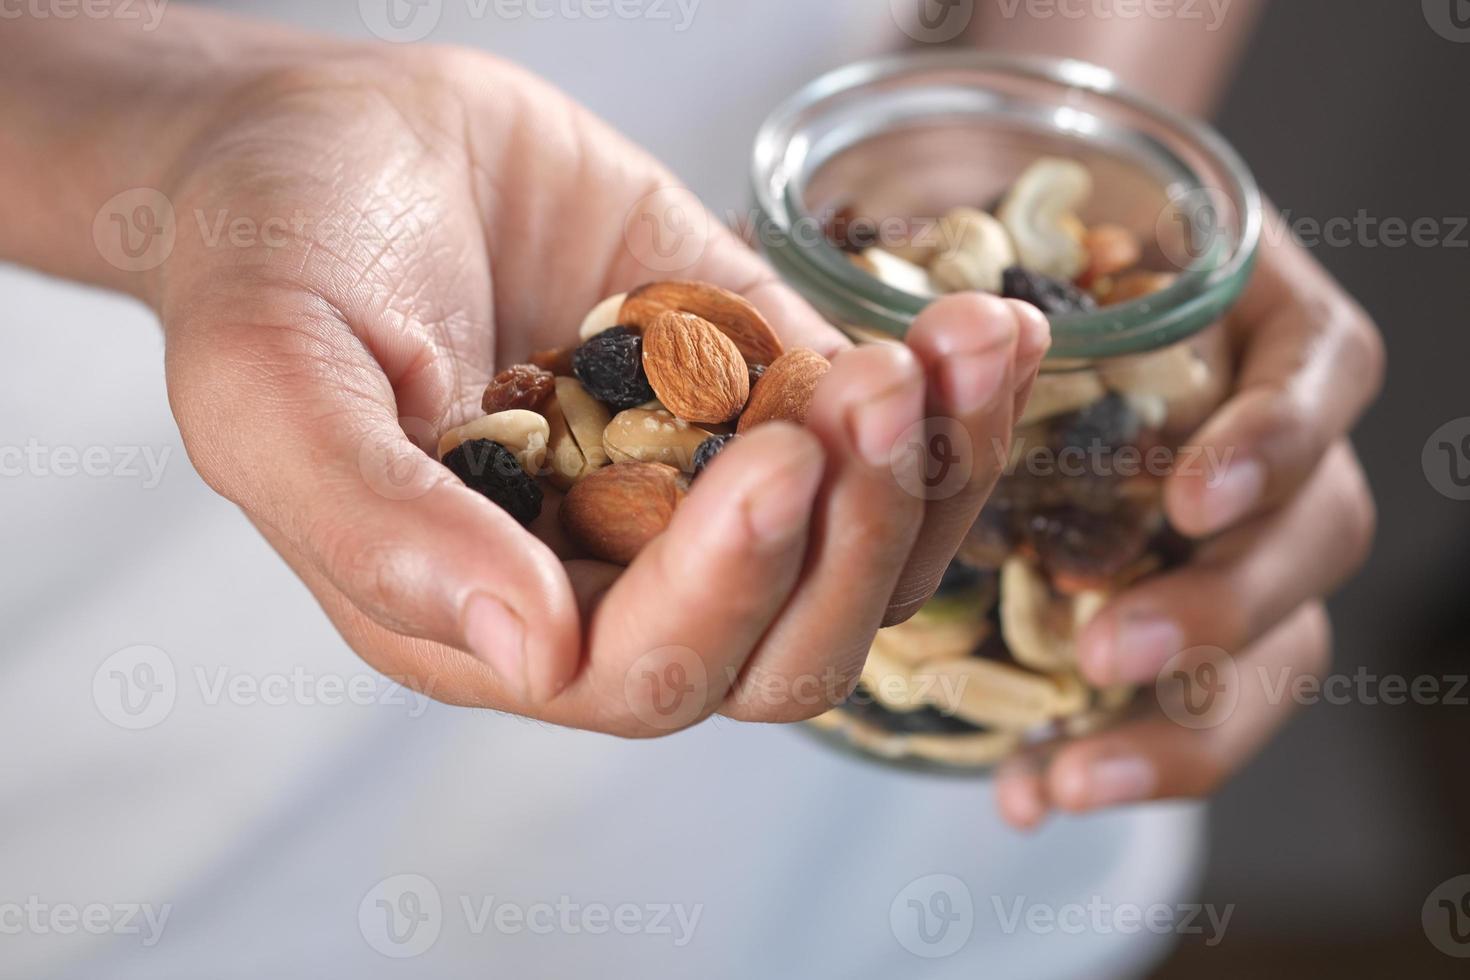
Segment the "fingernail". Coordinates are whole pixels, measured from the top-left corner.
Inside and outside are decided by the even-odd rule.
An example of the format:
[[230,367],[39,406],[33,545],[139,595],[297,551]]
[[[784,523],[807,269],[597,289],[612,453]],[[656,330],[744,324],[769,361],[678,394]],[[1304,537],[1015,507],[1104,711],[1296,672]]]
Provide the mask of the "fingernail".
[[997,347],[988,353],[959,355],[947,360],[941,367],[941,381],[947,402],[955,415],[966,416],[975,414],[995,402],[1000,395],[1010,366],[1007,347]]
[[900,437],[921,415],[923,393],[921,386],[910,381],[903,381],[878,394],[875,398],[852,409],[849,416],[849,433],[861,457],[873,468],[888,467],[894,446]]
[[1173,622],[1165,618],[1146,615],[1133,614],[1124,616],[1119,625],[1110,659],[1111,683],[1142,681],[1153,678],[1168,660],[1183,650],[1185,641],[1182,630]]
[[1257,459],[1241,459],[1230,465],[1216,484],[1207,487],[1203,500],[1203,507],[1206,524],[1210,531],[1217,531],[1232,524],[1251,511],[1262,497],[1266,483],[1266,469]]
[[520,617],[497,598],[477,592],[466,603],[463,619],[465,637],[471,652],[487,665],[512,695],[523,701],[529,698],[524,624]]
[[1156,787],[1156,775],[1153,767],[1147,760],[1137,756],[1121,755],[1098,760],[1089,765],[1086,798],[1089,806],[1100,807],[1141,801],[1150,798]]
[[1018,300],[1007,300],[1014,308],[1021,327],[1019,350],[1021,355],[1028,359],[1039,360],[1051,346],[1052,340],[1049,320],[1036,307]]
[[752,494],[747,503],[747,517],[753,535],[762,544],[768,546],[785,546],[808,525],[811,517],[813,501],[823,475],[824,459],[820,453],[813,450],[802,450],[792,454],[789,463],[781,468],[779,478],[767,481]]

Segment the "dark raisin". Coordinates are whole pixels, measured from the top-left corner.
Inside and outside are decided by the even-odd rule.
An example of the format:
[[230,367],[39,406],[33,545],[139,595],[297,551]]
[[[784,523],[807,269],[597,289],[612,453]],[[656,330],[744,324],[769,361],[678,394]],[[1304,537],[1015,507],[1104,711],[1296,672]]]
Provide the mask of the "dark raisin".
[[940,597],[977,591],[993,573],[982,569],[976,568],[959,561],[952,561],[946,568],[935,594]]
[[1086,452],[1109,452],[1136,444],[1142,429],[1142,422],[1137,412],[1124,397],[1114,391],[1083,410],[1053,419],[1049,425],[1049,447],[1057,453],[1068,449]]
[[861,721],[886,732],[897,734],[962,735],[981,733],[986,730],[959,719],[946,715],[931,706],[911,712],[892,712],[887,709],[860,684],[846,702],[841,706],[844,711]]
[[767,366],[762,364],[749,364],[748,368],[749,384],[752,391],[761,377],[766,373]]
[[631,327],[615,326],[592,337],[576,350],[572,359],[573,373],[590,394],[616,411],[626,410],[656,399],[644,371],[642,361],[642,336]]
[[851,205],[847,205],[835,212],[827,223],[826,236],[831,245],[846,252],[856,254],[879,244],[879,222],[875,219],[859,215]]
[[541,488],[532,477],[525,472],[513,452],[504,446],[491,440],[479,439],[465,442],[445,455],[442,462],[469,487],[479,492],[501,507],[523,525],[528,525],[540,514],[543,497]]
[[1007,298],[1017,299],[1033,304],[1049,316],[1054,316],[1095,310],[1097,306],[1096,300],[1088,293],[1071,284],[1019,266],[1013,266],[1004,270],[1002,295]]
[[734,434],[712,435],[702,442],[697,448],[693,457],[692,466],[692,474],[696,478],[712,460],[731,442],[737,438]]

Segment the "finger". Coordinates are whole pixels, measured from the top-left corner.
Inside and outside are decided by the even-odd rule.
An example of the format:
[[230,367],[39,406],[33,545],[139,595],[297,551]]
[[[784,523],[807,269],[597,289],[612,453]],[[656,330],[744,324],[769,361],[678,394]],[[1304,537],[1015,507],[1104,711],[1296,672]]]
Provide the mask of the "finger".
[[1298,497],[1283,508],[1228,533],[1202,547],[1190,563],[1177,571],[1147,579],[1115,598],[1084,629],[1079,639],[1079,660],[1086,677],[1099,686],[1150,681],[1170,658],[1185,649],[1204,644],[1239,651],[1267,632],[1307,600],[1327,595],[1363,564],[1375,530],[1373,501],[1361,469],[1347,444],[1339,442]]
[[[666,531],[650,544],[608,590],[589,617],[589,666],[547,716],[551,720],[601,718],[603,730],[631,736],[665,734],[701,720],[719,704],[798,579],[808,542],[812,511],[824,470],[823,449],[814,436],[788,423],[760,427],[725,450],[700,476]],[[656,703],[660,692],[629,683],[643,673],[657,680],[671,670],[679,673],[681,703],[666,711]]]
[[410,441],[393,411],[393,390],[354,336],[340,323],[303,316],[298,311],[273,322],[181,324],[171,330],[169,352],[170,394],[192,459],[207,482],[289,543],[340,592],[383,628],[473,652],[522,695],[548,696],[574,674],[580,652],[579,625],[574,596],[556,557],[500,508],[467,487]]
[[1373,323],[1306,251],[1293,244],[1266,247],[1265,258],[1231,324],[1246,349],[1236,393],[1190,441],[1226,464],[1223,473],[1192,468],[1172,475],[1165,485],[1165,504],[1172,523],[1187,535],[1210,535],[1285,500],[1310,476],[1329,447],[1348,432],[1381,387],[1384,368],[1384,345]]
[[1073,814],[1152,799],[1209,796],[1256,754],[1294,712],[1296,700],[1283,695],[1307,680],[1324,677],[1330,661],[1331,629],[1321,602],[1306,605],[1237,660],[1238,672],[1234,684],[1239,698],[1206,715],[1207,722],[1179,723],[1190,715],[1151,709],[1143,718],[1057,748],[1047,767],[1045,784],[1048,805]]
[[799,585],[756,651],[721,712],[742,720],[793,721],[813,717],[845,697],[856,681],[898,575],[910,550],[922,518],[922,504],[895,479],[893,449],[902,433],[921,420],[924,383],[918,363],[905,346],[882,343],[852,350],[839,355],[817,389],[806,424],[825,449],[827,466],[815,514],[812,541]]
[[[918,317],[908,335],[908,343],[924,368],[927,381],[925,432],[920,433],[914,449],[922,460],[924,479],[913,490],[929,498],[923,523],[914,548],[891,599],[884,625],[905,621],[928,600],[992,490],[1009,457],[1012,429],[1050,340],[1049,321],[1032,305],[979,294],[952,296],[935,302]],[[940,467],[931,477],[931,464],[941,452]]]
[[1042,757],[1032,753],[1024,753],[1003,763],[996,771],[994,785],[998,810],[1005,822],[1018,830],[1029,831],[1039,827],[1046,817],[1049,808],[1045,786],[1045,770]]

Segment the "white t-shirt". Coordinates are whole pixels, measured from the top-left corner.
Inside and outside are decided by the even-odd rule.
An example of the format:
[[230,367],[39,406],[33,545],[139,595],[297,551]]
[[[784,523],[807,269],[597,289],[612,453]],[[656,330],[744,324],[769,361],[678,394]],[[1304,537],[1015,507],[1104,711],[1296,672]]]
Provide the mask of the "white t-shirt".
[[[1187,901],[1198,872],[1203,811],[1192,805],[1153,806],[1086,819],[1058,819],[1032,838],[1011,833],[997,819],[988,781],[909,775],[836,754],[799,729],[713,722],[666,740],[629,742],[428,702],[377,677],[343,644],[305,590],[234,507],[211,494],[190,468],[166,407],[159,337],[149,315],[128,301],[0,267],[8,339],[0,370],[0,608],[5,626],[0,716],[0,978],[493,977],[959,977],[1040,978],[1128,976],[1147,966],[1166,944],[1128,911]],[[645,0],[641,10],[670,10],[671,21],[573,18],[565,10],[631,9],[578,0],[501,5],[444,0],[432,39],[487,46],[547,75],[659,154],[718,208],[743,206],[750,135],[773,102],[819,71],[903,41],[884,1],[702,0],[685,31],[675,0]],[[355,5],[270,2],[249,10],[365,36]]]

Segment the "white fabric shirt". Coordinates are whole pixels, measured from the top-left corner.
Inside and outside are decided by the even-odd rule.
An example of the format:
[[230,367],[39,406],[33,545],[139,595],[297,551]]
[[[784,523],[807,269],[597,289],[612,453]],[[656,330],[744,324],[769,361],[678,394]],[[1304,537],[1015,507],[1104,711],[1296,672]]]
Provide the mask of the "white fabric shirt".
[[[511,977],[1104,977],[1133,975],[1163,951],[1165,940],[1105,912],[1187,901],[1199,870],[1202,811],[1194,805],[1153,806],[1086,819],[1059,819],[1031,838],[1003,828],[987,781],[906,774],[835,753],[800,730],[716,721],[663,741],[628,742],[425,701],[377,677],[345,646],[304,589],[234,507],[212,495],[190,468],[166,407],[158,330],[132,302],[0,267],[7,323],[0,381],[0,608],[5,622],[0,693],[0,978]],[[826,68],[904,41],[885,3],[702,0],[683,32],[674,0],[659,0],[675,20],[506,19],[448,0],[431,39],[490,47],[550,77],[664,158],[717,208],[744,206],[748,143],[763,113],[796,85]],[[353,4],[249,4],[251,11],[367,36]],[[1079,930],[1070,909],[1102,905]]]

